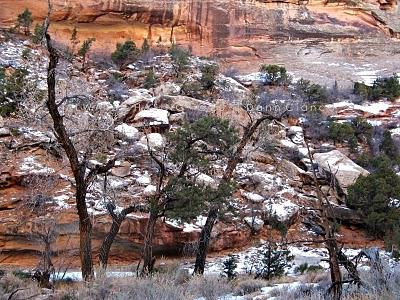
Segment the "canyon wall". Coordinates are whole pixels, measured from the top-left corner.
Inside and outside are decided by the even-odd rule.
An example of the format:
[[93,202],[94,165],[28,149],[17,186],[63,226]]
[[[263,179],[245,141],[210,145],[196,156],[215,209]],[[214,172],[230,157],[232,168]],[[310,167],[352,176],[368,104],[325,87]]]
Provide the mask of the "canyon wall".
[[[258,44],[279,41],[292,41],[310,39],[334,40],[346,38],[353,39],[368,39],[384,36],[397,36],[400,31],[400,23],[396,0],[369,0],[328,3],[318,0],[305,1],[301,0],[242,0],[172,0],[154,1],[132,0],[53,0],[52,33],[59,39],[67,42],[74,26],[78,28],[80,40],[92,36],[97,39],[95,47],[106,52],[114,49],[116,43],[130,38],[140,44],[146,38],[154,43],[169,44],[173,42],[191,46],[195,54],[201,55],[230,56],[236,54],[243,56],[254,56]],[[2,9],[0,13],[0,25],[7,26],[15,23],[16,16],[26,7],[32,11],[36,21],[42,21],[47,13],[47,0],[1,0]]]

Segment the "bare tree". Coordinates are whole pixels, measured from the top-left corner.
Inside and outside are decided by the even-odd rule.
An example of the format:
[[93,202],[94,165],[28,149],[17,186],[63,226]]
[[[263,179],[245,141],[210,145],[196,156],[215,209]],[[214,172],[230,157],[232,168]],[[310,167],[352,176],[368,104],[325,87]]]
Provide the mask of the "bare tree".
[[[93,268],[91,239],[92,237],[92,223],[86,205],[86,195],[89,187],[98,174],[103,174],[110,170],[114,166],[116,158],[111,159],[102,165],[97,165],[90,169],[88,167],[88,163],[91,153],[89,150],[82,155],[77,149],[65,124],[65,117],[61,114],[60,109],[61,104],[70,99],[77,99],[78,95],[66,98],[57,103],[56,96],[56,78],[57,66],[59,62],[60,55],[56,48],[55,49],[48,31],[50,17],[48,16],[46,23],[45,30],[46,43],[49,54],[49,62],[47,76],[48,97],[46,102],[46,106],[50,114],[57,140],[61,145],[68,159],[75,180],[76,196],[76,206],[79,218],[80,244],[80,255],[82,275],[83,279],[87,281],[92,280],[94,275]],[[85,141],[89,143],[96,138],[96,131],[90,131],[89,140]],[[51,11],[51,6],[49,0],[49,15]]]

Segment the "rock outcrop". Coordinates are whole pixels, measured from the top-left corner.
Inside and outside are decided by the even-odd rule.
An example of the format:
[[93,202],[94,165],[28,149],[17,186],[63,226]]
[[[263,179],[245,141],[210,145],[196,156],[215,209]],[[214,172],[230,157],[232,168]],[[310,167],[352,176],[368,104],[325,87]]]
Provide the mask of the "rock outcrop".
[[315,153],[313,156],[315,161],[318,165],[322,172],[334,177],[337,184],[336,188],[338,188],[339,195],[342,193],[347,194],[347,188],[355,183],[355,182],[359,176],[367,176],[369,172],[358,165],[338,150],[334,150],[324,153]]
[[[258,41],[283,40],[318,38],[329,40],[333,38],[353,38],[380,35],[382,31],[395,37],[400,31],[399,18],[395,2],[367,1],[356,1],[346,5],[336,3],[328,4],[318,0],[305,1],[301,0],[262,0],[250,1],[228,0],[206,1],[202,0],[188,1],[169,0],[164,1],[124,0],[69,0],[53,0],[52,31],[60,39],[68,41],[73,26],[77,25],[80,40],[92,36],[98,40],[96,47],[106,50],[114,49],[116,42],[131,39],[140,43],[146,38],[151,41],[165,43],[177,42],[191,46],[196,54],[206,54],[217,53],[223,56],[227,54],[258,55],[253,45]],[[26,7],[32,11],[36,21],[42,21],[47,13],[47,0],[26,1],[3,0],[0,15],[0,24],[8,25],[14,23],[17,15]]]

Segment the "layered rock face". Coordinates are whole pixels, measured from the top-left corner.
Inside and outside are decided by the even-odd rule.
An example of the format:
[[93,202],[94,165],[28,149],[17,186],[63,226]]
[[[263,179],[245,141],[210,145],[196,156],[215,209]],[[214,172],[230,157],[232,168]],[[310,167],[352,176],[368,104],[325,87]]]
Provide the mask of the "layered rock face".
[[[168,44],[175,42],[192,46],[195,54],[211,54],[223,56],[235,54],[254,55],[256,45],[260,42],[317,38],[328,40],[342,38],[366,38],[385,34],[395,36],[400,32],[400,24],[396,1],[355,1],[350,4],[338,3],[327,4],[318,0],[305,1],[299,0],[278,1],[274,0],[241,1],[235,0],[218,0],[214,1],[190,0],[145,1],[141,0],[94,0],[72,1],[53,0],[52,27],[53,34],[64,41],[68,40],[72,28],[76,25],[80,34],[80,40],[93,35],[97,40],[96,47],[107,52],[115,48],[115,42],[131,39],[140,43],[145,37],[154,43]],[[4,0],[0,14],[0,24],[7,25],[14,23],[17,15],[26,7],[30,9],[37,21],[43,20],[47,13],[47,0],[24,0],[18,1]]]

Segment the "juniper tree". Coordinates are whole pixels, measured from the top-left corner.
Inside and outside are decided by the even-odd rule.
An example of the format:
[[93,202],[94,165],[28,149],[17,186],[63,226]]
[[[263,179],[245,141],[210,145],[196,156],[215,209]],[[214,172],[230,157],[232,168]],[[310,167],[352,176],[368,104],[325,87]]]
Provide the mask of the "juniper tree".
[[200,81],[201,84],[204,89],[207,90],[211,89],[215,84],[216,77],[218,74],[219,69],[217,65],[213,64],[205,64],[201,69],[202,75]]
[[129,40],[122,43],[117,43],[116,48],[116,50],[111,54],[111,58],[114,63],[122,70],[123,69],[128,65],[133,62],[136,61],[140,54],[140,50],[136,47],[136,45],[133,41]]
[[42,41],[44,37],[44,24],[37,23],[35,26],[34,31],[32,38],[33,43],[38,44],[40,44]]
[[83,61],[82,69],[85,69],[85,66],[88,52],[90,51],[92,45],[96,40],[96,39],[92,37],[92,38],[85,39],[81,47],[78,52],[78,55],[82,57]]
[[71,34],[70,41],[72,45],[72,49],[71,50],[73,56],[76,50],[77,45],[79,44],[79,40],[77,36],[78,34],[77,28],[75,27],[74,27],[72,32]]
[[32,17],[32,13],[26,8],[22,13],[18,15],[16,27],[19,28],[23,27],[22,28],[25,35],[29,35],[30,33],[30,26],[32,25],[33,21]]
[[291,262],[294,260],[294,256],[290,254],[289,250],[281,248],[276,244],[271,242],[267,242],[259,251],[258,249],[255,259],[255,274],[255,279],[261,278],[267,280],[269,280],[275,277],[279,277],[285,274],[285,269],[291,266]]
[[177,46],[176,44],[173,44],[170,50],[170,54],[172,59],[172,65],[174,70],[177,77],[179,77],[184,70],[188,67],[190,61],[189,60],[190,54],[188,50],[182,48]]
[[226,277],[230,280],[235,279],[237,276],[237,271],[236,273],[237,266],[237,262],[238,260],[236,255],[229,255],[227,259],[223,262],[223,267],[222,276]]
[[238,140],[236,131],[227,121],[211,116],[206,116],[190,124],[185,124],[174,132],[167,135],[167,145],[162,153],[156,153],[149,147],[149,154],[157,166],[158,180],[155,193],[148,197],[149,217],[144,236],[142,276],[152,272],[154,262],[152,252],[152,246],[155,228],[158,218],[165,216],[183,221],[194,219],[212,204],[222,203],[229,197],[232,191],[232,185],[229,181],[214,187],[210,182],[205,182],[202,178],[212,171],[212,161],[227,158]]
[[276,65],[263,65],[260,67],[260,71],[264,80],[265,84],[272,85],[288,85],[290,82],[290,77],[287,73],[287,71],[284,67]]

